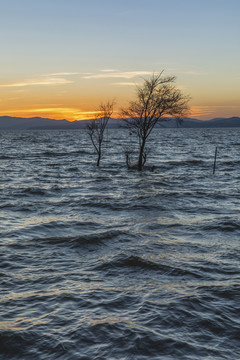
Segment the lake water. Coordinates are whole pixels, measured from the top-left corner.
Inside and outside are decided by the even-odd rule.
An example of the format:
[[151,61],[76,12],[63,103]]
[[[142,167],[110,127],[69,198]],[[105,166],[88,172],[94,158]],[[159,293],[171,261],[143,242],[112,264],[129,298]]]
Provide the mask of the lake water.
[[[141,172],[126,169],[124,151],[135,143],[126,130],[109,130],[100,168],[95,167],[96,155],[86,133],[82,131],[54,131],[0,132],[0,257],[0,306],[1,312],[0,335],[0,359],[39,360],[119,359],[123,360],[172,359],[197,360],[240,359],[239,333],[240,275],[240,129],[158,129],[152,136],[148,164],[157,166],[153,171],[147,169]],[[218,152],[215,176],[212,173],[216,145]]]

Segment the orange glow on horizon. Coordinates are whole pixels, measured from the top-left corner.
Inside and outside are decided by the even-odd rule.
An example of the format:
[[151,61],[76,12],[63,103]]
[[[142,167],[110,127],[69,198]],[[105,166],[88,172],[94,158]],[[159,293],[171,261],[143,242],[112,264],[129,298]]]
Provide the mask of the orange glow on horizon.
[[20,117],[27,118],[36,117],[49,118],[57,120],[60,120],[65,119],[69,121],[74,121],[78,120],[80,121],[94,118],[96,111],[82,111],[78,109],[72,108],[39,108],[39,109],[17,110],[8,110],[0,111],[0,116],[5,116]]
[[190,112],[188,116],[188,117],[195,118],[202,120],[208,120],[214,118],[228,118],[232,117],[239,116],[240,112],[240,106],[218,106],[220,105],[214,106],[215,105],[211,106],[200,105],[198,106],[191,106],[190,108]]
[[[0,97],[0,116],[7,116],[27,118],[38,117],[60,120],[65,119],[69,121],[77,121],[93,119],[97,113],[99,105],[102,101],[105,102],[108,98],[102,93],[103,97],[98,97],[98,92],[92,95],[88,94],[82,94],[79,96],[73,93],[69,94],[63,93],[52,94],[49,92],[48,94],[44,93],[44,99],[41,98],[41,94],[35,94],[32,92],[29,94],[15,92],[6,96]],[[196,118],[202,120],[207,120],[218,117],[227,117],[239,116],[240,112],[240,106],[232,105],[212,105],[190,104],[190,111],[187,117]],[[112,118],[120,118],[120,108],[128,106],[129,100],[131,100],[131,96],[125,95],[116,99],[117,103]]]
[[[46,107],[42,108],[39,108],[11,110],[0,110],[0,116],[7,116],[27,118],[36,117],[48,118],[57,120],[61,120],[65,119],[69,121],[78,121],[92,119],[94,118],[97,112],[92,110],[86,111],[81,110],[77,108],[71,107]],[[187,117],[196,118],[202,120],[208,120],[212,118],[219,117],[228,117],[239,116],[240,111],[240,107],[212,106],[200,106],[191,106],[190,111]],[[117,110],[113,113],[112,118],[120,118],[119,111]]]

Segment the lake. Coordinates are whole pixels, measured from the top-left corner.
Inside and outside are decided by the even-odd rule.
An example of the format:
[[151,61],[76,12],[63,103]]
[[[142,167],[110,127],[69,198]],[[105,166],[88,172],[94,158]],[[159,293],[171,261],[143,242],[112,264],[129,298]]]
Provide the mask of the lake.
[[[32,360],[119,359],[123,360],[172,359],[197,360],[240,359],[239,335],[240,273],[240,128],[222,129],[180,129],[156,129],[149,143],[148,168],[141,172],[126,169],[124,154],[126,149],[134,149],[136,142],[126,129],[108,130],[100,168],[95,167],[97,158],[86,132],[82,130],[70,131],[0,131],[0,244],[1,248],[0,291],[0,359]],[[215,175],[213,175],[213,166],[216,145],[218,149]]]

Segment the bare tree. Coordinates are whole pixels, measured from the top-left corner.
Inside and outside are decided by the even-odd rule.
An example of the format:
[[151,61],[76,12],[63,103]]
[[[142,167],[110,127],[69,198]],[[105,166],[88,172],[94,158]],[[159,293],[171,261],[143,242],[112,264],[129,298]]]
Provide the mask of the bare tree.
[[97,159],[97,167],[98,165],[99,167],[102,154],[102,146],[104,138],[104,133],[109,120],[113,112],[113,109],[115,102],[113,99],[112,101],[108,101],[105,103],[101,103],[98,110],[95,115],[95,119],[91,121],[90,122],[87,126],[87,131],[90,137],[91,141],[98,156]]
[[144,82],[142,86],[137,87],[136,96],[136,100],[129,103],[128,107],[122,110],[122,116],[128,129],[129,129],[132,134],[136,134],[138,138],[139,146],[137,169],[141,171],[146,162],[148,153],[146,149],[146,143],[153,129],[158,122],[167,120],[173,116],[178,122],[186,115],[189,109],[188,105],[189,97],[183,95],[179,89],[175,88],[174,84],[175,80],[175,76],[162,76],[163,72],[158,74],[154,74],[148,79],[144,79]]

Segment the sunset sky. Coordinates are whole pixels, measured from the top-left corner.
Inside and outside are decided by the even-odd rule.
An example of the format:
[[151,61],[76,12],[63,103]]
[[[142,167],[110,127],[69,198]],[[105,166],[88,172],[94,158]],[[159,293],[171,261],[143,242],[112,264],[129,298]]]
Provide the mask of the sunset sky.
[[39,116],[60,119],[77,120],[91,118],[100,102],[115,98],[117,102],[115,116],[120,108],[133,98],[136,85],[154,72],[164,71],[165,75],[177,75],[176,85],[185,93],[191,96],[191,117],[202,119],[221,117],[240,116],[240,0],[53,0],[0,0],[0,116],[6,115],[26,117]]

